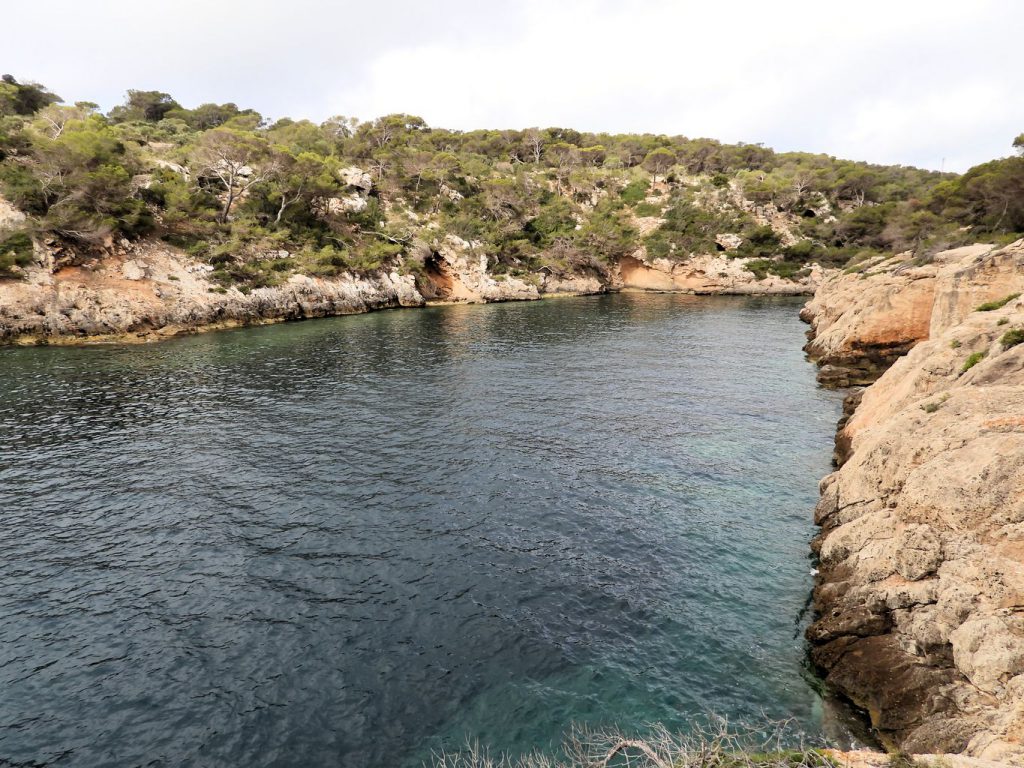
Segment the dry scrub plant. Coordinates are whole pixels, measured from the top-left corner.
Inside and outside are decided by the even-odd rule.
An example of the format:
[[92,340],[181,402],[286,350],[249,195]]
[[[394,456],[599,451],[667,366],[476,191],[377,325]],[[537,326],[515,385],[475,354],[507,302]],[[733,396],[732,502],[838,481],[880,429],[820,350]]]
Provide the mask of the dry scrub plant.
[[628,737],[620,732],[574,727],[564,741],[559,758],[542,752],[519,757],[495,756],[478,744],[471,744],[461,751],[434,755],[433,768],[835,768],[836,763],[821,751],[801,745],[793,747],[794,740],[787,723],[773,723],[768,728],[734,730],[723,720],[712,725],[699,727],[687,734],[675,734],[660,726],[653,728],[641,738]]

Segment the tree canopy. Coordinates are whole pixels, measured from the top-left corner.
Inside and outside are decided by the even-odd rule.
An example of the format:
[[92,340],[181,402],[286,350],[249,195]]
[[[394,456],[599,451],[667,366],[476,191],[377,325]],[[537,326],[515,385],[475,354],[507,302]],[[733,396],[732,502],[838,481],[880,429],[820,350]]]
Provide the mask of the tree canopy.
[[[723,232],[743,243],[727,254],[767,261],[767,270],[788,274],[812,261],[839,265],[867,250],[932,249],[980,237],[1007,237],[1024,230],[1024,133],[1011,141],[1017,156],[987,162],[961,175],[844,160],[821,154],[779,153],[757,144],[724,144],[713,139],[663,135],[586,133],[562,127],[461,131],[431,127],[419,116],[397,113],[366,121],[337,115],[322,123],[284,117],[269,124],[257,111],[229,103],[185,107],[166,92],[130,89],[123,103],[104,115],[88,101],[68,105],[39,83],[19,83],[8,74],[0,82],[0,193],[29,215],[23,234],[62,238],[93,247],[117,238],[159,237],[214,265],[225,282],[264,285],[297,270],[321,275],[389,266],[415,268],[415,256],[450,234],[480,244],[495,271],[522,274],[592,263],[609,264],[642,246],[654,257],[678,259],[720,250]],[[773,216],[787,218],[798,242],[786,247],[766,223]]]

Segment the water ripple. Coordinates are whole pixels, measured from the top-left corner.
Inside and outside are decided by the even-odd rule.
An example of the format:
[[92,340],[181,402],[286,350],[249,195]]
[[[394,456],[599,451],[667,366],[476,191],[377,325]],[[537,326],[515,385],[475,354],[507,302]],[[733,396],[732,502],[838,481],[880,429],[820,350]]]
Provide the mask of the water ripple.
[[793,628],[810,586],[806,550],[817,479],[825,471],[838,398],[817,389],[799,351],[802,335],[794,301],[625,295],[600,298],[386,313],[205,335],[146,347],[0,350],[0,503],[6,526],[0,549],[0,764],[415,766],[431,749],[476,738],[513,751],[548,744],[572,721],[638,726],[655,720],[678,726],[709,709],[737,719],[793,716],[811,733],[819,727],[818,703],[802,672],[803,647]]

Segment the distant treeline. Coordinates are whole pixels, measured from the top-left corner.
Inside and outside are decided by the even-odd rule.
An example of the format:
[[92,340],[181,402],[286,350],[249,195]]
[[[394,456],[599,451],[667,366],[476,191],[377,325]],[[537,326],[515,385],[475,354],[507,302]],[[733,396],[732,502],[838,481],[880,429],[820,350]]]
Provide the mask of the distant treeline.
[[[777,153],[763,146],[677,136],[592,134],[563,128],[457,131],[430,127],[419,117],[396,113],[365,122],[339,116],[321,123],[283,118],[270,123],[257,112],[228,103],[185,108],[165,92],[130,90],[124,103],[104,115],[93,102],[65,103],[45,87],[5,75],[0,83],[0,194],[29,216],[22,229],[0,236],[0,276],[15,276],[31,259],[33,238],[64,240],[86,251],[123,238],[158,237],[214,265],[222,282],[253,286],[270,284],[295,271],[326,275],[394,266],[416,270],[418,254],[449,233],[481,244],[495,273],[527,274],[540,268],[603,268],[644,243],[652,256],[680,259],[720,249],[716,236],[732,232],[744,242],[732,255],[763,259],[763,269],[787,276],[812,261],[835,266],[874,252],[913,249],[923,256],[936,249],[978,239],[1011,237],[1024,227],[1024,134],[1013,141],[1019,156],[990,161],[961,175],[836,159],[825,154]],[[772,212],[799,218],[797,243],[784,244],[764,219]],[[640,238],[638,219],[661,219]]]

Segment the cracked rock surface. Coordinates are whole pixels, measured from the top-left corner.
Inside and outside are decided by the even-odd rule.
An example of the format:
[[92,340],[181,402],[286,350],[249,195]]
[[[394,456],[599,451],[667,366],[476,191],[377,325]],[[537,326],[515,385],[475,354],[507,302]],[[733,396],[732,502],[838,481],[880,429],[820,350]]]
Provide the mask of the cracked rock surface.
[[[813,660],[833,687],[866,711],[885,745],[914,753],[960,752],[987,760],[1024,761],[1024,343],[1013,344],[1006,332],[1024,328],[1024,299],[1018,298],[993,311],[975,311],[981,303],[1009,296],[1024,287],[1024,240],[1004,248],[974,247],[940,254],[932,265],[902,269],[899,263],[869,278],[832,277],[804,312],[816,326],[811,346],[833,365],[872,356],[871,345],[912,344],[853,404],[837,435],[838,470],[823,479],[815,517],[822,530],[815,544],[821,561],[814,598],[818,618],[808,631]],[[900,316],[910,325],[900,329]]]

